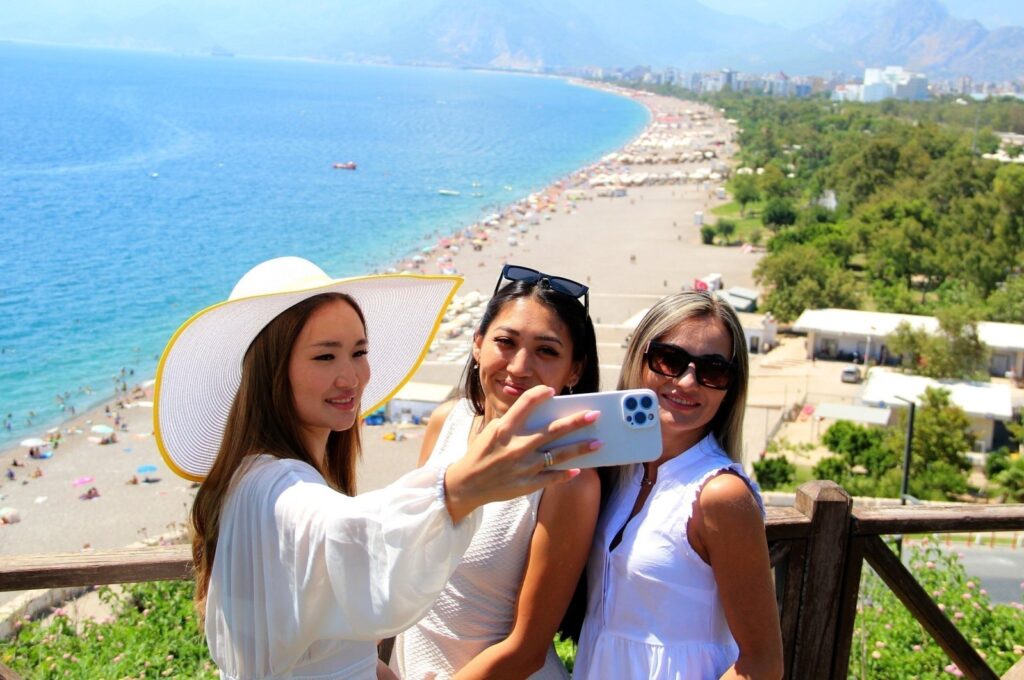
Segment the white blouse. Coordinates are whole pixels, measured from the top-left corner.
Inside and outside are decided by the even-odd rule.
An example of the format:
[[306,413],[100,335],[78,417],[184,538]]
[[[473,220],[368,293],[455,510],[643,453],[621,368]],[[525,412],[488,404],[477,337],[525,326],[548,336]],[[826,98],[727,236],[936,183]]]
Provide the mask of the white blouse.
[[[700,490],[710,478],[727,470],[742,477],[764,513],[758,488],[724,452],[710,434],[691,448],[659,466],[655,483],[646,502],[634,518],[629,517],[641,488],[642,466],[635,466],[625,483],[613,490],[599,520],[588,566],[588,603],[573,677],[582,680],[598,680],[606,678],[649,678],[686,680],[719,678],[736,660],[739,651],[727,624],[713,571],[691,547],[686,529]],[[609,551],[610,543],[623,527],[621,542]]]
[[207,599],[205,632],[212,657],[225,678],[307,678],[326,679],[375,678],[377,640],[394,635],[423,616],[456,568],[480,521],[479,509],[454,526],[443,500],[443,468],[427,467],[414,470],[386,488],[351,498],[330,488],[314,468],[302,462],[260,454],[234,483],[224,503]]

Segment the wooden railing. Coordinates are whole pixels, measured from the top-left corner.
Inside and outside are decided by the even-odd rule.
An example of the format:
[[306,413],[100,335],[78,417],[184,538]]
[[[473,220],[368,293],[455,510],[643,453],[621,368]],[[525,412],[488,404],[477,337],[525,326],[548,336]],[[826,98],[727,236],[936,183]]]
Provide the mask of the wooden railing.
[[[787,678],[846,678],[863,561],[868,563],[967,677],[985,679],[998,678],[881,538],[892,534],[988,531],[1016,531],[1024,529],[1024,505],[969,505],[854,508],[850,496],[834,482],[814,481],[799,487],[793,508],[770,508],[765,522],[781,617]],[[0,591],[80,586],[191,578],[190,547],[183,545],[61,554],[6,557],[0,568]],[[1003,678],[1024,678],[1024,659]]]

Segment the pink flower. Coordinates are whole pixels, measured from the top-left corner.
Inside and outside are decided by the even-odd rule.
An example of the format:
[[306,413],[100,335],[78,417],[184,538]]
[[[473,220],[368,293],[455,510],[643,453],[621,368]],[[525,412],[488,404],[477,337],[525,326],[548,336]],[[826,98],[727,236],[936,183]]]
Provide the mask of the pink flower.
[[871,656],[875,659],[880,659],[882,655],[881,654],[878,650],[872,652]]
[[972,581],[967,581],[965,586],[969,589],[974,589],[976,586],[974,582]]
[[922,646],[919,644],[915,644],[912,648],[914,652],[919,652],[922,650]]
[[939,603],[938,606],[938,607],[941,611],[945,611],[946,607],[943,603]]
[[964,592],[962,595],[962,599],[969,600],[972,598],[972,594],[968,592]]
[[956,620],[960,620],[964,618],[964,614],[962,612],[958,611],[954,613],[954,619]]
[[944,667],[945,671],[957,677],[963,677],[963,672],[959,669],[955,663],[951,663]]
[[883,641],[877,641],[874,645],[878,648],[884,648],[887,644]]
[[986,589],[982,588],[978,592],[982,595],[986,595],[988,594]]
[[925,566],[929,569],[934,569],[936,564],[932,561],[927,561]]

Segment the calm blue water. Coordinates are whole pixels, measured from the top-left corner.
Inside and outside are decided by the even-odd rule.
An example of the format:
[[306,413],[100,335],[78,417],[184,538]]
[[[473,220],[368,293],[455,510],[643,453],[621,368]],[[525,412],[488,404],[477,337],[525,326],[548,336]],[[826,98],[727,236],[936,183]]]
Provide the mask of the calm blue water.
[[[640,131],[648,116],[631,101],[550,79],[466,71],[368,67],[299,62],[190,57],[0,44],[0,418],[13,413],[13,431],[0,430],[0,445],[38,432],[64,418],[55,396],[66,393],[79,411],[109,397],[122,367],[130,371],[129,385],[151,376],[163,345],[177,326],[202,306],[221,300],[243,272],[259,261],[284,254],[307,256],[333,275],[361,274],[418,248],[435,230],[451,231],[615,149]],[[331,170],[331,163],[352,159],[360,165],[357,172]],[[436,194],[439,187],[463,191],[457,199]]]

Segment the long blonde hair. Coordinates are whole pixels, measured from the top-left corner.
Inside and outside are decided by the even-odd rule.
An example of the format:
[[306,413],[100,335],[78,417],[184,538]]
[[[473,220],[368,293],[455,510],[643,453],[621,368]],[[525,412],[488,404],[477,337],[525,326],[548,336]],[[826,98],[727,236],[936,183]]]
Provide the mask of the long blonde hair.
[[365,327],[365,320],[357,302],[343,293],[325,293],[305,299],[281,313],[265,326],[249,346],[242,362],[241,381],[226,423],[224,434],[216,460],[198,490],[191,512],[192,548],[196,583],[195,598],[199,614],[203,615],[218,538],[221,511],[232,480],[244,472],[249,455],[264,453],[280,458],[300,460],[318,469],[332,488],[348,495],[356,494],[355,469],[361,451],[358,425],[329,435],[324,458],[324,470],[320,468],[305,448],[300,437],[288,370],[292,347],[308,319],[319,307],[342,300],[354,309]]
[[734,379],[709,426],[718,443],[733,461],[742,462],[742,430],[747,393],[749,373],[748,353],[742,326],[733,308],[712,294],[701,291],[684,291],[660,299],[645,315],[632,335],[620,373],[618,389],[631,389],[643,387],[644,351],[650,341],[658,341],[680,324],[691,319],[716,319],[722,322],[732,338],[732,361],[735,367]]

